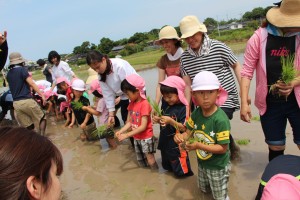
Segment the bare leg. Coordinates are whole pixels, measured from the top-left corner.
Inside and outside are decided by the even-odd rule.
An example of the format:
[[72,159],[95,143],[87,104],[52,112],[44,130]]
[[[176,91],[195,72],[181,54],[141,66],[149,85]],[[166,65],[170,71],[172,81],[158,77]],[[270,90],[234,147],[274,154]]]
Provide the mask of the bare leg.
[[157,170],[158,169],[158,165],[157,164],[153,153],[146,153],[146,155],[147,161],[152,171],[153,170]]
[[39,127],[39,131],[42,136],[45,136],[45,132],[47,123],[46,119],[42,119],[40,122]]

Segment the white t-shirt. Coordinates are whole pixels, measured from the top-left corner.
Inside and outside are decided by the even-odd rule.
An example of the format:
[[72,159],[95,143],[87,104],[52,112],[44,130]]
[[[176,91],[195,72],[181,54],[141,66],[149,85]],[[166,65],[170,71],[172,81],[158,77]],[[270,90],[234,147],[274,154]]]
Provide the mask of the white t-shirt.
[[60,61],[58,66],[53,65],[52,70],[52,76],[53,82],[56,82],[56,79],[60,77],[64,77],[69,81],[71,82],[72,78],[72,77],[74,74],[74,73],[67,63],[63,61]]

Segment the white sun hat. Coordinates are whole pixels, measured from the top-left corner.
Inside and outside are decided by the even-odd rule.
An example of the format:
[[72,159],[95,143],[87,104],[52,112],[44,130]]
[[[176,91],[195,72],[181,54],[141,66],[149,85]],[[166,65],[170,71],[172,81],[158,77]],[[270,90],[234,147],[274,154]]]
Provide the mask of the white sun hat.
[[71,88],[72,86],[72,89],[79,91],[85,91],[86,90],[84,81],[80,79],[75,79],[72,83]]

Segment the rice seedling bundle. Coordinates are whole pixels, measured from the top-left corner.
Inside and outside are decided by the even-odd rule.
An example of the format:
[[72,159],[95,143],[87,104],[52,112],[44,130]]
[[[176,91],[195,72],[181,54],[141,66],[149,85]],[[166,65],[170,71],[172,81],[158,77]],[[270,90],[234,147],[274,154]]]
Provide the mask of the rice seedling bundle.
[[72,107],[73,105],[73,109],[78,110],[79,110],[83,107],[83,103],[78,101],[74,101],[72,102],[71,103]]

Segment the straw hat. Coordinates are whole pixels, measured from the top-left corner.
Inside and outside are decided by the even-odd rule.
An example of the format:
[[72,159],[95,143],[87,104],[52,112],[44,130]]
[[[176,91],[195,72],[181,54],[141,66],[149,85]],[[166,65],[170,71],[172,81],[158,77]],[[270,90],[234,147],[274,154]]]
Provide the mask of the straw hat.
[[94,70],[91,68],[89,68],[88,71],[88,77],[86,81],[86,84],[89,84],[94,80],[98,79],[98,73]]
[[178,36],[177,32],[174,27],[170,26],[166,26],[162,28],[159,33],[159,40],[155,42],[158,44],[159,44],[161,40],[166,39],[173,39],[180,40],[179,36]]
[[283,28],[286,27],[300,27],[300,0],[283,0],[280,6],[278,7],[274,7],[269,10],[266,15],[267,20],[272,24],[277,27]]
[[200,32],[204,33],[208,31],[207,30],[206,26],[202,23],[200,22],[196,16],[185,16],[180,22],[180,30],[182,34],[181,38],[183,39],[189,37],[190,37],[199,32]]
[[12,52],[9,56],[10,63],[8,64],[10,65],[14,65],[19,64],[25,62],[25,60],[19,52]]

